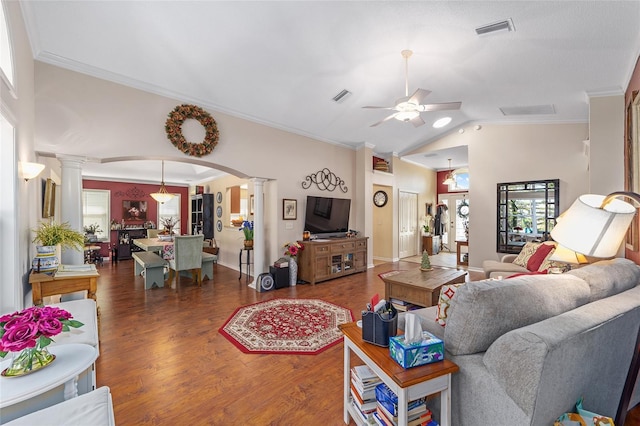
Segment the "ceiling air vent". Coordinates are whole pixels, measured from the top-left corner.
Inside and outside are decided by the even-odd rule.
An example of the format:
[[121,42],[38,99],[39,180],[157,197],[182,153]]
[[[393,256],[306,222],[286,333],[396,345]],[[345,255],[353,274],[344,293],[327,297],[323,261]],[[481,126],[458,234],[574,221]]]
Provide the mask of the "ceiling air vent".
[[476,28],[475,30],[478,35],[483,35],[499,31],[515,31],[515,27],[513,23],[511,18],[503,21],[497,22]]
[[346,97],[352,93],[345,89],[344,89],[331,99],[333,99],[333,101],[338,102],[342,101]]
[[550,104],[548,105],[519,106],[509,107],[501,107],[500,109],[504,116],[518,115],[547,115],[556,113],[554,105]]

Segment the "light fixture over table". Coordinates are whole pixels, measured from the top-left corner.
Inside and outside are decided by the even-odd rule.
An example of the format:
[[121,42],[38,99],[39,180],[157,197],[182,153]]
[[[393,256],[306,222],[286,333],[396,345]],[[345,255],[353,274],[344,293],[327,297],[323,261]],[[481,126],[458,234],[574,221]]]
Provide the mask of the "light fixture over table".
[[174,195],[168,192],[165,186],[164,179],[164,162],[162,159],[162,176],[161,185],[158,191],[149,195],[153,198],[158,202],[162,204],[172,199]]
[[445,181],[444,179],[443,184],[448,185],[454,184],[456,182],[455,181],[452,169],[451,168],[451,159],[448,159],[449,165],[449,171],[446,176]]

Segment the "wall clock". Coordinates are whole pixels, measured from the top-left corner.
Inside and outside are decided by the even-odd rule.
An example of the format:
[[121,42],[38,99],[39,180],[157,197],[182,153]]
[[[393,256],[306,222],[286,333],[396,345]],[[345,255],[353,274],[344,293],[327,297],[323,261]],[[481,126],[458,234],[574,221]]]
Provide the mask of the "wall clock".
[[218,218],[221,218],[222,216],[222,207],[220,206],[219,205],[216,209],[216,214]]
[[222,201],[222,194],[221,192],[217,192],[216,197],[216,201],[219,203],[223,202]]
[[377,191],[376,191],[373,197],[373,201],[374,203],[377,207],[381,207],[385,206],[388,200],[388,197],[386,192],[381,190]]
[[222,224],[221,220],[218,220],[216,226],[218,232],[221,232],[222,230]]

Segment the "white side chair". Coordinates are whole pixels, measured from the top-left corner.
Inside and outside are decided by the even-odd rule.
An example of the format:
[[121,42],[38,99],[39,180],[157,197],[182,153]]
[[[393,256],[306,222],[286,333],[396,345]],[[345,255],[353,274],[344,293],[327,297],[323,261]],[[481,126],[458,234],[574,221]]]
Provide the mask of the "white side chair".
[[[79,299],[48,305],[65,310],[72,314],[73,318],[85,324],[78,328],[71,328],[69,331],[61,333],[53,338],[54,342],[49,345],[53,346],[74,343],[87,344],[94,347],[99,354],[99,338],[97,308],[96,302],[92,299]],[[96,368],[94,362],[89,370],[82,373],[78,379],[78,391],[80,395],[96,389]]]
[[41,410],[26,415],[18,418],[7,423],[4,425],[17,426],[49,425],[64,426],[88,425],[99,426],[115,426],[115,421],[112,398],[109,387],[103,386],[89,393],[65,401]]
[[194,235],[192,236],[174,236],[174,258],[169,260],[169,282],[172,283],[174,274],[177,282],[179,279],[179,271],[191,271],[192,278],[200,287],[202,283],[202,259],[203,235]]

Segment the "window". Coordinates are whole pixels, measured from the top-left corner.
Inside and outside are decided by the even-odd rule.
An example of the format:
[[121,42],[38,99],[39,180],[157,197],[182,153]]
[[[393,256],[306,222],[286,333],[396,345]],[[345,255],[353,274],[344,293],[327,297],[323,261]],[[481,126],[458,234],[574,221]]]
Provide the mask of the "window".
[[82,196],[83,227],[88,227],[92,225],[97,225],[99,230],[96,235],[100,241],[110,242],[110,191],[106,190],[83,189]]
[[460,191],[469,191],[469,173],[468,168],[460,168],[453,171],[452,175],[453,175],[454,182],[448,185],[449,192]]
[[13,71],[14,67],[13,62],[12,51],[9,38],[8,23],[4,12],[3,5],[4,2],[0,2],[0,69],[3,79],[5,79],[10,87],[14,87],[14,75]]
[[550,232],[554,227],[559,208],[559,180],[550,180],[507,183],[501,183],[497,185],[498,196],[497,205],[497,251],[503,253],[519,253],[523,246],[530,241],[543,241],[549,239]]
[[[163,219],[167,219],[172,217],[178,220],[178,224],[181,218],[180,213],[181,199],[180,194],[173,194],[174,196],[172,199],[164,203],[158,203],[158,223],[157,228],[161,230],[163,229],[162,223]],[[172,230],[179,235],[180,226],[179,225]]]

